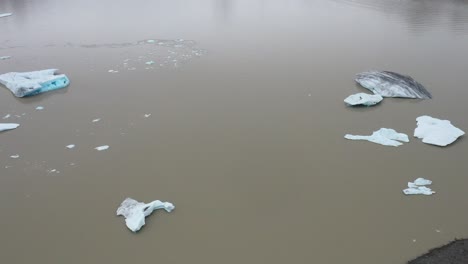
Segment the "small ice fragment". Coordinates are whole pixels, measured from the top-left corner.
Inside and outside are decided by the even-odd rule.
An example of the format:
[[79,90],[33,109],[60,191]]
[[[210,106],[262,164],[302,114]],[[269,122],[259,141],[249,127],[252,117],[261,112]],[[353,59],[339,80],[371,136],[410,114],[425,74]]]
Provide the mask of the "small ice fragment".
[[104,145],[102,146],[96,147],[95,149],[99,151],[106,150],[110,147],[108,145]]
[[0,123],[0,132],[3,131],[15,129],[20,126],[18,125],[20,124],[12,123]]
[[36,107],[36,110],[42,110],[45,108],[43,106],[40,106]]
[[412,240],[414,244],[417,240],[415,239],[414,239]]
[[116,70],[108,70],[109,73],[117,73],[120,71]]
[[128,68],[128,70],[136,70],[136,68],[134,67],[130,67],[132,68]]
[[437,229],[435,231],[438,233],[442,232],[441,231]]
[[56,169],[52,169],[48,171],[51,172],[49,173],[56,172]]
[[121,215],[125,217],[125,221],[127,226],[131,231],[136,232],[140,230],[143,225],[145,225],[145,217],[149,216],[153,211],[159,209],[163,209],[167,211],[167,212],[171,212],[175,207],[172,203],[168,202],[161,202],[160,200],[156,200],[150,203],[146,204],[135,200],[131,198],[126,198],[121,204],[116,213],[118,216]]
[[71,145],[67,145],[66,148],[71,149],[72,149],[76,146],[73,144],[69,144]]
[[408,182],[408,186],[409,188],[403,190],[404,195],[415,195],[419,194],[426,195],[431,195],[436,192],[434,192],[429,188],[424,186],[427,185],[431,185],[432,181],[422,178],[418,178],[413,182]]
[[398,141],[406,142],[409,142],[409,139],[407,135],[402,133],[398,133],[398,132],[392,129],[385,128],[381,128],[380,130],[374,131],[372,135],[368,136],[354,135],[346,134],[345,137],[346,139],[355,140],[366,140],[375,143],[387,146],[394,146],[396,147],[402,145],[402,143]]
[[10,16],[13,14],[11,13],[2,13],[4,14],[0,14],[0,18]]
[[12,57],[10,56],[0,56],[0,60],[4,60],[9,59]]
[[3,119],[7,119],[12,115],[8,114],[4,116]]
[[98,122],[102,119],[98,118],[97,119],[93,119],[92,122],[95,123],[93,122]]
[[368,94],[364,93],[359,93],[348,96],[344,101],[347,105],[354,106],[358,105],[371,106],[375,105],[379,103],[383,100],[382,96],[377,94],[375,95]]
[[417,127],[414,132],[414,137],[421,138],[423,143],[435,145],[440,146],[446,146],[456,141],[458,137],[463,136],[465,132],[454,126],[453,126],[449,120],[443,120],[435,118],[428,116],[421,116],[416,119],[417,123]]
[[15,155],[11,155],[10,157],[14,159],[20,158],[19,157],[19,155],[17,154]]
[[148,61],[144,63],[147,65],[151,65],[156,63],[153,61]]
[[146,119],[147,118],[152,115],[150,114],[146,114],[144,115]]
[[148,43],[155,43],[155,40],[150,39],[150,40],[145,41]]

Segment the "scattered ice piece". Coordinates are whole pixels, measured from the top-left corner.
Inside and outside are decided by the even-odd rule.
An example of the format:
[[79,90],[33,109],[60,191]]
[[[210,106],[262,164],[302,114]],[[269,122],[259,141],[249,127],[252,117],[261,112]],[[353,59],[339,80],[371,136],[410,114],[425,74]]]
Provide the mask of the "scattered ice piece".
[[4,116],[3,119],[7,119],[12,115],[8,114]]
[[55,69],[48,69],[44,70],[29,72],[13,72],[7,73],[0,75],[0,83],[4,85],[17,97],[24,97],[31,96],[46,92],[64,88],[69,85],[70,82],[66,75],[62,74],[56,75],[54,74],[59,70]]
[[19,157],[19,155],[17,154],[15,155],[11,155],[10,157],[14,159],[20,158]]
[[36,107],[36,110],[42,110],[45,108],[43,106],[40,106]]
[[152,115],[150,114],[146,114],[144,115],[146,119],[147,118]]
[[442,232],[441,231],[437,229],[435,231],[438,233]]
[[417,240],[415,239],[414,239],[412,240],[414,244]]
[[13,14],[11,13],[2,13],[4,14],[0,14],[0,18],[10,16]]
[[52,169],[48,171],[51,173],[52,172],[56,172],[56,169]]
[[424,186],[428,185],[432,185],[432,181],[422,178],[418,178],[413,182],[408,182],[408,186],[409,188],[403,190],[404,195],[415,195],[419,194],[426,195],[431,195],[436,192],[434,192],[429,188]]
[[147,65],[151,65],[156,63],[153,61],[148,61],[144,63]]
[[453,126],[449,120],[443,120],[435,118],[428,116],[421,116],[416,119],[417,123],[417,127],[414,132],[414,136],[422,139],[422,142],[429,144],[440,146],[446,146],[452,143],[457,140],[457,138],[465,134],[465,132],[454,126]]
[[410,98],[429,99],[433,96],[427,91],[423,85],[419,83],[409,76],[407,76],[393,72],[387,71],[369,71],[358,74],[355,80],[362,86],[375,94],[378,94],[384,97],[393,97]]
[[99,151],[106,150],[110,147],[108,145],[104,145],[102,146],[96,147],[95,149]]
[[150,39],[150,40],[145,41],[148,43],[155,43],[155,40]]
[[354,106],[358,105],[371,106],[380,103],[383,99],[383,97],[379,95],[378,94],[374,95],[363,93],[359,93],[348,96],[344,101],[347,105]]
[[108,70],[109,73],[117,73],[120,71],[116,70]]
[[0,132],[3,131],[15,129],[20,126],[18,125],[20,124],[12,123],[0,123]]
[[95,123],[93,122],[98,122],[102,119],[98,118],[97,119],[93,119],[92,122]]
[[128,70],[136,70],[136,68],[134,67],[130,67],[132,68],[128,68]]
[[0,60],[4,60],[9,59],[12,57],[10,56],[0,56]]
[[126,198],[121,204],[117,210],[115,214],[124,216],[127,227],[132,231],[135,232],[139,231],[144,224],[145,226],[145,218],[149,215],[155,210],[160,209],[164,209],[168,212],[171,212],[175,207],[172,203],[168,202],[161,202],[160,200],[156,200],[150,203],[146,204],[135,200],[131,198]]
[[69,144],[71,145],[67,145],[66,148],[71,149],[72,149],[76,146],[73,144]]
[[392,129],[384,128],[382,128],[373,132],[371,136],[352,135],[348,134],[344,135],[346,139],[355,140],[366,140],[375,143],[387,146],[394,146],[396,147],[402,145],[402,143],[398,141],[406,142],[409,142],[409,139],[407,135],[403,133],[399,133]]

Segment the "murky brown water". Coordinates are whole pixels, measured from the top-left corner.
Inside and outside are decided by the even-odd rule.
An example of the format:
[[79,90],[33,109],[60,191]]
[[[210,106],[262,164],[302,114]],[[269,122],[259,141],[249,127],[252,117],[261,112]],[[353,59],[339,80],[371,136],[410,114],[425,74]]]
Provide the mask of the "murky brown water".
[[[448,148],[433,147],[416,140],[397,148],[385,147],[366,142],[345,141],[345,133],[368,134],[381,127],[389,127],[411,135],[416,125],[415,118],[424,114],[450,120],[463,130],[468,131],[468,74],[468,1],[385,1],[381,0],[329,1],[177,1],[117,1],[1,0],[0,13],[13,12],[12,16],[0,19],[0,56],[11,55],[12,59],[0,61],[0,72],[58,68],[72,80],[69,89],[26,99],[15,99],[7,89],[0,89],[0,115],[14,115],[3,122],[17,122],[22,125],[16,130],[0,134],[0,257],[6,263],[283,263],[312,263],[389,264],[402,263],[456,237],[468,237],[468,162],[468,143],[466,136]],[[424,101],[389,99],[374,108],[346,108],[342,100],[350,94],[364,90],[354,85],[354,74],[369,69],[386,69],[412,75],[432,92],[434,99]],[[114,216],[117,206],[127,196],[143,201],[158,199],[172,201],[177,207],[173,213],[158,212],[147,219],[147,224],[138,235],[128,231],[122,218]],[[429,197],[405,197],[401,192],[409,181],[419,177],[431,178],[436,195]],[[144,43],[147,39],[189,41],[180,47]],[[98,152],[93,147],[109,144],[110,150]],[[74,150],[65,149],[67,144],[77,144]],[[151,60],[157,62],[149,67],[145,62]],[[33,110],[40,105],[45,107],[43,111]]]

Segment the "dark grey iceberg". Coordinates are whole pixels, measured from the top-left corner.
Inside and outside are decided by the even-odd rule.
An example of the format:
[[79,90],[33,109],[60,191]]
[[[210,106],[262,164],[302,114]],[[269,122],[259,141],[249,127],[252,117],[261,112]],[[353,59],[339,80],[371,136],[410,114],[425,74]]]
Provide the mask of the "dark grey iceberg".
[[423,85],[419,83],[409,76],[404,75],[388,71],[370,71],[357,74],[356,81],[358,83],[365,88],[376,94],[386,97],[414,98],[423,99],[431,99],[432,95],[427,91]]

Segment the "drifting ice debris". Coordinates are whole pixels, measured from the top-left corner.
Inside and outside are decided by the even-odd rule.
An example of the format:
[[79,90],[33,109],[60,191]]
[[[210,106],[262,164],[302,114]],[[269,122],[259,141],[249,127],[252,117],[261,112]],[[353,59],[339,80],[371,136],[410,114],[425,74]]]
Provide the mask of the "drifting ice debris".
[[0,132],[3,131],[11,130],[16,128],[19,127],[19,124],[13,123],[0,123]]
[[152,115],[150,114],[145,114],[144,117],[147,118]]
[[145,217],[151,214],[155,210],[160,209],[164,209],[168,212],[170,212],[175,208],[173,204],[169,202],[161,202],[160,200],[156,200],[150,203],[146,204],[135,200],[131,198],[126,198],[121,204],[116,213],[118,216],[121,215],[125,217],[125,221],[127,226],[131,231],[136,232],[140,230],[143,225],[145,225]]
[[155,40],[150,39],[150,40],[145,41],[148,43],[155,43]]
[[2,13],[4,14],[0,14],[0,18],[5,17],[12,15],[12,13]]
[[3,119],[7,119],[12,115],[8,114],[4,116]]
[[428,116],[421,116],[416,119],[417,123],[417,127],[414,132],[414,136],[422,139],[422,142],[429,144],[440,146],[446,146],[454,142],[459,137],[465,134],[465,132],[454,126],[453,126],[449,120],[443,120],[435,118]]
[[393,97],[410,98],[429,99],[433,96],[425,89],[423,85],[417,82],[409,76],[402,75],[397,73],[386,71],[370,71],[357,74],[356,80],[360,85],[376,94],[378,94],[384,97]]
[[147,65],[151,65],[156,63],[153,61],[148,61],[144,63]]
[[9,59],[12,57],[10,56],[0,56],[0,60],[4,60]]
[[108,145],[104,145],[102,146],[96,147],[95,149],[99,151],[106,150],[110,147]]
[[59,89],[64,88],[69,85],[70,81],[64,74],[55,75],[58,69],[48,69],[44,70],[29,72],[24,72],[20,73],[16,72],[12,72],[0,75],[0,83],[4,85],[17,97],[24,97],[36,95],[42,93]]
[[45,108],[43,106],[40,106],[36,107],[36,110],[42,110]]
[[352,135],[348,134],[344,135],[346,139],[355,140],[366,140],[375,143],[387,146],[394,146],[396,147],[402,145],[402,143],[398,141],[406,142],[409,142],[409,139],[407,135],[402,133],[399,133],[392,129],[384,128],[382,128],[373,132],[371,136]]
[[116,70],[108,70],[109,73],[117,73],[120,71]]
[[374,95],[363,93],[359,93],[348,96],[344,101],[345,103],[351,106],[362,105],[367,106],[371,106],[377,104],[383,100],[383,97],[379,95],[378,94]]
[[413,195],[420,194],[427,195],[431,195],[436,192],[434,192],[429,188],[424,186],[428,185],[432,185],[432,181],[423,178],[419,178],[412,182],[408,182],[408,188],[403,190],[404,195]]
[[14,159],[20,158],[19,157],[19,155],[15,154],[17,155],[11,155],[10,157]]
[[94,122],[92,123],[100,121],[102,119],[98,118],[91,121]]
[[66,148],[71,149],[72,149],[76,146],[73,144],[69,144],[71,145],[67,145]]

